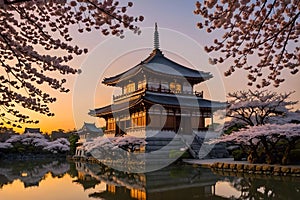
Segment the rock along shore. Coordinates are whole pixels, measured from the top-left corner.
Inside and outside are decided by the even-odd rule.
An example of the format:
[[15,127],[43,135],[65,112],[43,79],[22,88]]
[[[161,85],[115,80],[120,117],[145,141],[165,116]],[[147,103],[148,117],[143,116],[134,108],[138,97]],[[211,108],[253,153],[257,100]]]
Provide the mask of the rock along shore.
[[291,176],[300,177],[300,165],[280,165],[258,164],[252,164],[245,161],[234,161],[232,157],[227,159],[217,159],[197,160],[189,159],[183,161],[187,163],[203,167],[207,167],[212,169],[212,171],[225,175],[235,175],[238,173],[242,174],[257,175],[261,175],[284,176]]

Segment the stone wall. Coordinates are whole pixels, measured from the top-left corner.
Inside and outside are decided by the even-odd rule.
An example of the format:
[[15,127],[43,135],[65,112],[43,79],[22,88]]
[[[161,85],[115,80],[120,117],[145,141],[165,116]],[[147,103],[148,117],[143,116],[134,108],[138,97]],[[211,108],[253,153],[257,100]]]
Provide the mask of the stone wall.
[[211,165],[211,169],[214,171],[219,171],[226,172],[231,173],[229,172],[237,173],[256,174],[260,175],[264,175],[285,176],[295,176],[300,177],[300,167],[294,166],[280,166],[276,165],[258,164],[254,164],[234,163],[227,163],[217,162]]

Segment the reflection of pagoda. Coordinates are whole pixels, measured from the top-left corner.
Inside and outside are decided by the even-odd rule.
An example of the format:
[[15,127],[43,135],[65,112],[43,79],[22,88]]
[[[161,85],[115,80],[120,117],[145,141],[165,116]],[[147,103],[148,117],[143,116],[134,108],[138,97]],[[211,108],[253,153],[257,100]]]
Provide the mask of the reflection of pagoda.
[[[218,181],[218,177],[212,173],[210,169],[202,168],[201,170],[190,165],[182,166],[170,166],[153,172],[134,174],[136,173],[131,173],[115,170],[104,165],[100,165],[83,163],[85,170],[85,176],[91,176],[95,179],[100,181],[106,184],[106,190],[89,194],[89,197],[111,200],[115,199],[134,200],[144,200],[149,199],[153,200],[158,199],[190,199],[190,197],[197,197],[197,199],[215,199],[215,191],[214,184]],[[80,166],[77,163],[76,168]]]
[[94,187],[99,184],[102,181],[100,181],[93,177],[85,171],[86,169],[84,164],[82,163],[77,162],[76,165],[76,169],[78,173],[77,178],[77,180],[73,180],[73,182],[80,184],[84,189],[85,190],[92,188],[96,188]]
[[188,68],[165,57],[159,47],[159,40],[157,26],[155,24],[154,43],[154,49],[150,55],[138,65],[122,73],[112,77],[104,79],[102,83],[107,85],[121,88],[122,92],[121,95],[113,97],[113,104],[90,111],[91,115],[106,119],[106,134],[121,135],[132,132],[139,131],[152,130],[166,130],[183,133],[190,133],[194,130],[206,130],[207,124],[205,119],[209,117],[212,124],[213,112],[225,106],[219,102],[214,102],[203,98],[203,92],[196,92],[193,86],[212,78],[212,74]]

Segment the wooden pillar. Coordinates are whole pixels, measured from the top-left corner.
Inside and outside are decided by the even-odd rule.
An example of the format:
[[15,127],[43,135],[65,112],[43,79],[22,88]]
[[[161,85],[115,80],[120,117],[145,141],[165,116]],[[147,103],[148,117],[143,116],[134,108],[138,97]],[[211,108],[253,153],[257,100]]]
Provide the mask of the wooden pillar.
[[138,81],[135,81],[135,87],[134,91],[136,91],[138,88]]
[[174,108],[173,113],[174,113],[173,117],[174,115],[173,120],[173,129],[176,134],[176,111]]
[[106,130],[108,130],[108,118],[105,118],[106,124]]
[[148,126],[150,122],[149,117],[149,108],[146,108],[146,112],[145,110],[146,114],[146,126],[145,124],[146,128]]
[[203,111],[200,111],[199,124],[199,128],[205,128],[205,119],[203,113]]
[[119,120],[117,121],[116,119],[116,130],[117,128],[116,132],[117,134],[121,134],[120,123],[120,117],[116,118]]
[[159,119],[160,123],[159,121],[159,126],[162,130],[163,127],[162,126],[162,110],[160,108],[160,115]]
[[189,134],[193,133],[192,132],[192,119],[191,115],[192,111],[187,111],[189,112],[189,116],[185,116],[184,127],[185,130],[183,131]]

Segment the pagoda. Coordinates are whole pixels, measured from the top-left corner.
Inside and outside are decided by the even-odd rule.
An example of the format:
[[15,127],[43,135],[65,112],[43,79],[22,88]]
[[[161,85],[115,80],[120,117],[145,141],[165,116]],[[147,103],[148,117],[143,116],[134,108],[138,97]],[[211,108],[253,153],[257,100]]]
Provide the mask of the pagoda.
[[159,131],[161,135],[165,132],[172,132],[185,134],[189,134],[193,131],[207,130],[206,118],[211,118],[210,123],[213,123],[213,112],[224,108],[224,103],[210,100],[203,98],[203,92],[198,92],[194,90],[194,86],[214,77],[208,72],[199,71],[182,65],[166,57],[160,49],[159,44],[159,35],[156,23],[155,25],[154,38],[154,49],[148,57],[135,66],[122,73],[104,79],[102,83],[106,85],[121,88],[121,94],[117,96],[113,96],[113,104],[92,110],[88,113],[93,116],[105,119],[106,123],[105,135],[120,136],[138,132],[147,136],[147,132]]

